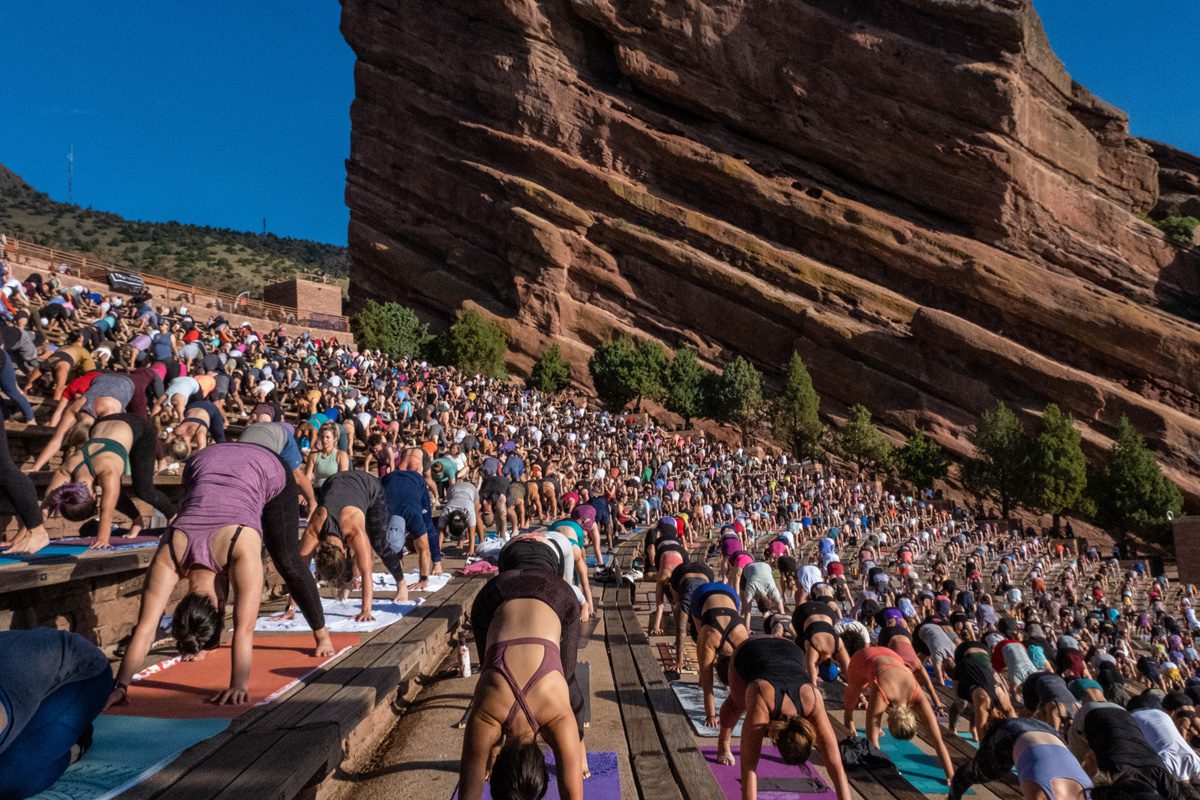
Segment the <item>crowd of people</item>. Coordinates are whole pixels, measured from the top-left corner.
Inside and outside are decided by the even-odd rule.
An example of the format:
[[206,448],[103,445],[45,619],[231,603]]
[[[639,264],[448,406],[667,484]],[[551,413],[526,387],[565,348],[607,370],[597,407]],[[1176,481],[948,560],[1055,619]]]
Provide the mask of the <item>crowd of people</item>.
[[[952,799],[1015,768],[1026,799],[1191,797],[1200,774],[1195,590],[1149,574],[1149,565],[994,521],[937,497],[805,462],[663,429],[648,418],[607,412],[580,395],[547,396],[510,382],[351,346],[331,337],[257,329],[250,323],[157,306],[150,297],[117,298],[33,274],[21,282],[4,271],[0,381],[5,413],[50,432],[30,471],[54,469],[43,498],[4,445],[1,486],[20,522],[4,551],[31,554],[48,545],[47,514],[78,523],[102,551],[126,536],[160,536],[145,582],[140,614],[115,676],[95,647],[76,634],[46,630],[0,632],[0,798],[26,796],[46,787],[88,747],[90,723],[105,706],[126,701],[166,611],[179,653],[192,658],[220,644],[228,607],[233,620],[231,680],[211,702],[246,703],[266,553],[312,634],[316,654],[333,654],[317,583],[362,596],[360,620],[371,620],[376,559],[395,577],[399,601],[443,571],[443,553],[494,563],[496,572],[477,596],[469,618],[483,663],[464,737],[460,797],[479,798],[489,779],[494,797],[540,797],[550,779],[537,737],[553,749],[560,797],[582,798],[587,764],[576,662],[582,623],[597,611],[592,586],[599,580],[648,581],[655,587],[649,632],[675,634],[676,671],[685,667],[688,638],[693,639],[707,725],[719,728],[718,759],[734,764],[733,731],[739,719],[743,797],[757,797],[756,767],[767,739],[788,763],[803,764],[816,749],[840,800],[851,797],[843,760],[919,734],[938,755]],[[944,738],[961,723],[979,747],[976,756],[956,769]],[[635,567],[623,576],[608,561],[617,543],[639,536]],[[826,703],[839,702],[845,728],[864,710],[865,737],[838,737]],[[182,477],[181,498],[163,492],[163,474]],[[169,600],[181,580],[187,592],[172,609]],[[415,583],[405,579],[405,560],[418,569]],[[717,683],[729,690],[718,708]]]

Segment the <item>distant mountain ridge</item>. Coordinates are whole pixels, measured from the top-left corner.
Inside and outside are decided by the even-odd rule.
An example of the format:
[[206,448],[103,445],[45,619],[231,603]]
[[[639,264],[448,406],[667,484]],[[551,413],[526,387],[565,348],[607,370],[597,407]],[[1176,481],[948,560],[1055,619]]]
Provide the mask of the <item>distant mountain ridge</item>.
[[282,279],[298,272],[345,278],[349,272],[347,248],[306,240],[174,222],[145,222],[126,219],[118,215],[55,201],[30,185],[10,169],[0,164],[0,232],[49,246],[95,254],[98,258],[180,282],[205,286],[231,293],[250,292],[252,297],[260,297],[263,284]]

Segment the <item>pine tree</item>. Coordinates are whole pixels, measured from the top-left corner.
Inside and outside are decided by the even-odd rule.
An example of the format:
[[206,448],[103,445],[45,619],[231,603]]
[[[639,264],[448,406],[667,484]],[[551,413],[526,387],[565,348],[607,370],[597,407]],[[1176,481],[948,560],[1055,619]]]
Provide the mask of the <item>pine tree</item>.
[[541,354],[532,367],[527,384],[529,388],[548,393],[557,393],[566,388],[570,383],[570,367],[563,359],[558,345],[552,345],[548,350]]
[[853,462],[861,469],[869,469],[873,471],[885,470],[890,466],[893,454],[893,447],[884,435],[872,421],[870,411],[862,404],[855,404],[850,407],[846,424],[838,431],[836,439],[837,449],[840,455]]
[[1089,490],[1097,508],[1097,517],[1102,524],[1121,533],[1132,531],[1157,541],[1165,541],[1170,532],[1170,517],[1178,515],[1182,508],[1182,496],[1178,487],[1163,474],[1155,456],[1145,445],[1143,439],[1125,416],[1119,422],[1115,444]]
[[1026,500],[1028,506],[1053,515],[1055,535],[1059,532],[1061,514],[1079,507],[1087,485],[1087,462],[1081,447],[1081,437],[1070,414],[1062,412],[1056,404],[1051,403],[1046,406],[1043,412],[1041,429],[1032,443],[1029,461],[1030,478]]
[[667,351],[660,343],[650,340],[643,340],[635,347],[635,372],[634,381],[636,392],[635,398],[637,411],[641,411],[641,403],[643,399],[658,401],[664,396],[664,382],[670,361]]
[[801,459],[818,455],[824,428],[819,418],[819,400],[810,375],[799,355],[793,353],[785,381],[783,393],[773,402],[772,424],[775,436],[789,444],[794,455]]
[[360,311],[352,316],[350,322],[358,346],[364,349],[378,349],[395,358],[418,357],[424,355],[431,337],[426,326],[411,309],[394,302],[379,303],[369,299]]
[[996,497],[1000,502],[1002,515],[1006,520],[1014,505],[1022,498],[1028,496],[1029,476],[1028,464],[1031,442],[1020,421],[1008,406],[1001,401],[991,410],[983,413],[972,438],[978,456],[964,466],[963,478],[968,490],[980,497]]
[[665,402],[667,409],[683,417],[689,428],[694,418],[700,416],[704,411],[703,380],[707,370],[700,364],[695,351],[685,348],[676,352],[667,373],[666,397]]
[[504,358],[507,351],[507,335],[501,326],[485,319],[474,309],[467,309],[459,314],[456,320],[451,326],[445,341],[445,354],[449,362],[465,371],[500,377],[505,375]]
[[611,410],[619,411],[638,396],[639,390],[637,375],[637,355],[635,346],[628,338],[622,338],[598,345],[588,361],[588,368],[599,399]]
[[758,422],[763,412],[762,375],[754,365],[742,356],[737,356],[727,364],[721,376],[717,389],[716,405],[719,413],[717,419],[722,422],[734,425],[740,430],[743,447],[748,441],[750,431]]
[[926,437],[920,430],[908,437],[904,446],[895,453],[895,463],[901,478],[913,484],[918,491],[932,487],[934,481],[946,477],[949,465],[949,459],[941,446],[935,441]]

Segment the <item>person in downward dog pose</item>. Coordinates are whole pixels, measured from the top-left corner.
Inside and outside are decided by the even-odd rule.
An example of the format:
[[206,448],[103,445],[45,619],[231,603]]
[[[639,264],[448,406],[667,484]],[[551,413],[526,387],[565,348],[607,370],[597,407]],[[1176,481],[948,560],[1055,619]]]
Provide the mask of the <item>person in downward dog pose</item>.
[[477,596],[471,610],[472,629],[483,654],[480,674],[468,716],[459,771],[459,797],[463,800],[479,800],[488,781],[494,798],[543,798],[549,781],[548,769],[536,739],[540,736],[554,751],[559,797],[580,800],[587,768],[583,744],[583,697],[575,678],[580,628],[580,605],[570,587],[551,570],[541,567],[525,567],[503,571],[487,583]]
[[895,739],[910,740],[915,734],[919,724],[924,727],[926,735],[933,744],[949,781],[953,777],[954,769],[944,742],[932,707],[909,668],[897,653],[885,647],[864,647],[851,657],[847,673],[847,681],[843,703],[843,722],[848,727],[852,727],[852,716],[865,690],[867,694],[866,717],[866,732],[869,743],[878,748],[882,717],[888,715],[888,730]]
[[249,700],[248,689],[255,629],[263,584],[262,548],[264,544],[287,587],[296,600],[314,634],[316,656],[334,655],[315,581],[299,557],[297,536],[298,492],[290,471],[274,453],[255,444],[227,443],[208,447],[189,459],[183,475],[187,493],[180,512],[165,533],[147,572],[138,620],[118,673],[109,704],[126,700],[131,680],[149,651],[174,588],[181,579],[188,581],[188,593],[177,603],[172,620],[172,634],[181,653],[193,657],[220,645],[226,599],[232,589],[234,604],[234,634],[232,646],[232,671],[229,687],[210,698],[216,704],[242,704]]
[[992,724],[980,744],[977,754],[957,771],[951,784],[948,800],[959,800],[972,785],[1002,778],[1016,768],[1023,800],[1086,800],[1093,783],[1055,729],[1038,720],[1026,719],[1006,719]]
[[99,527],[93,549],[109,549],[114,511],[119,511],[131,520],[130,537],[137,536],[143,527],[140,511],[122,487],[122,476],[129,474],[132,479],[132,494],[149,503],[169,519],[175,514],[175,506],[153,483],[156,445],[154,429],[146,420],[130,414],[113,412],[105,406],[110,400],[114,409],[117,403],[110,398],[102,398],[96,402],[98,416],[91,429],[91,437],[66,459],[52,477],[43,505],[51,515],[60,514],[69,521],[84,522],[99,512]]
[[815,745],[827,770],[839,800],[850,800],[851,795],[836,738],[820,693],[811,685],[802,650],[794,643],[777,637],[757,636],[746,639],[729,659],[721,659],[717,668],[720,677],[728,677],[729,694],[719,711],[718,761],[732,766],[732,732],[739,718],[745,713],[741,738],[741,779],[743,800],[757,800],[757,767],[764,738],[771,738],[785,763],[797,765],[806,763]]
[[713,680],[716,661],[721,656],[730,657],[735,649],[749,637],[749,631],[739,615],[740,599],[727,584],[720,582],[709,582],[699,586],[690,598],[690,624],[696,644],[699,679],[704,698],[705,716],[705,726],[718,727]]

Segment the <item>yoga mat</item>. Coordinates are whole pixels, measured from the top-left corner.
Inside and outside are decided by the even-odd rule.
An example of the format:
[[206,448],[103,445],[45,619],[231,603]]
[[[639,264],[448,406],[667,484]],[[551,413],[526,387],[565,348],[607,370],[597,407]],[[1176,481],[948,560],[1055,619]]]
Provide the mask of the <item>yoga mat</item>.
[[106,714],[95,719],[93,745],[81,760],[70,766],[51,788],[35,796],[36,800],[105,800],[114,797],[163,768],[188,747],[218,734],[228,726],[230,720],[221,718],[184,720],[174,719],[156,719],[134,716],[117,716]]
[[[902,741],[888,735],[885,728],[881,733],[879,741],[880,749],[893,763],[898,771],[912,786],[925,795],[946,795],[948,791],[944,773],[936,756],[932,754],[927,754],[911,741]],[[865,729],[858,729],[858,735],[865,736]]]
[[[797,766],[785,764],[774,746],[763,744],[757,770],[758,792],[759,800],[780,800],[800,798],[807,800],[835,800],[836,794],[811,764]],[[731,766],[719,764],[716,759],[717,747],[700,748],[713,773],[722,792],[731,800],[741,800],[740,747],[734,746],[735,764]],[[815,787],[814,781],[820,785]]]
[[[719,735],[719,728],[711,728],[704,725],[704,711],[703,692],[698,684],[680,681],[672,681],[671,687],[688,717],[697,735],[702,737],[715,738]],[[719,712],[722,704],[728,694],[726,688],[718,683],[714,683],[714,695],[715,709]],[[733,736],[741,736],[742,722],[740,718],[733,731]]]
[[[139,536],[129,539],[118,536],[114,536],[109,540],[114,550],[124,550],[157,546],[160,542],[160,538],[156,536]],[[96,541],[96,537],[71,537],[55,540],[57,545],[76,545],[89,546]]]
[[[373,573],[373,588],[377,591],[386,591],[393,592],[397,590],[396,579],[389,573]],[[451,580],[452,575],[448,574],[429,576],[427,583],[429,588],[422,592],[431,594],[440,590]],[[419,572],[405,573],[405,579],[408,584],[416,583],[419,578]]]
[[52,544],[31,554],[21,554],[7,555],[5,551],[0,550],[0,566],[36,562],[49,559],[67,560],[87,552],[88,548],[84,546]]
[[[594,555],[588,555],[585,560],[588,567],[597,567],[597,562]],[[603,565],[606,567],[612,563],[613,559],[612,554],[603,554]]]
[[[281,693],[332,659],[314,657],[312,653],[313,642],[285,636],[256,636],[249,686],[250,702],[239,706],[218,706],[206,702],[211,696],[228,687],[232,652],[227,643],[199,661],[168,660],[143,671],[147,676],[132,683],[128,705],[113,705],[107,713],[121,716],[184,719],[233,718]],[[333,634],[331,638],[337,654],[358,643],[359,637],[354,634]]]
[[[588,800],[620,800],[621,796],[620,777],[616,752],[588,752],[587,759],[591,776],[583,781],[583,795]],[[552,752],[547,751],[545,755],[550,771],[550,781],[544,800],[559,800],[558,786],[554,769],[554,758]],[[491,800],[490,786],[484,785],[483,800]],[[459,795],[457,789],[452,800],[458,800]]]
[[[417,597],[406,603],[397,603],[383,599],[373,599],[372,610],[375,617],[374,621],[359,622],[354,619],[361,611],[362,605],[360,600],[352,599],[341,601],[329,598],[322,599],[327,628],[332,633],[368,632],[378,630],[395,623],[423,602],[423,598]],[[270,616],[259,617],[254,630],[260,632],[283,633],[308,633],[312,630],[298,610],[293,620],[273,621]]]

